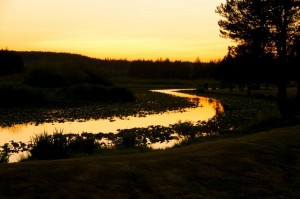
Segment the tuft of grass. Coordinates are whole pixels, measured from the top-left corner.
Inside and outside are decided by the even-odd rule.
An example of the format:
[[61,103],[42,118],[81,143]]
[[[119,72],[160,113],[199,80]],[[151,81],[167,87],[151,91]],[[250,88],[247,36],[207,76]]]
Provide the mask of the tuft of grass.
[[37,135],[31,139],[31,147],[32,149],[30,151],[32,156],[30,157],[33,159],[42,159],[40,160],[47,159],[57,159],[66,158],[70,156],[70,152],[68,148],[68,146],[70,143],[65,136],[63,136],[62,132],[54,132],[54,134],[49,134],[45,132],[39,135]]
[[99,150],[100,146],[96,141],[94,137],[85,137],[74,134],[70,134],[64,135],[62,131],[57,131],[52,134],[45,132],[32,138],[30,147],[30,151],[31,155],[30,159],[46,160],[55,159],[60,159],[69,158],[74,156],[74,154],[82,153],[87,154],[91,154]]

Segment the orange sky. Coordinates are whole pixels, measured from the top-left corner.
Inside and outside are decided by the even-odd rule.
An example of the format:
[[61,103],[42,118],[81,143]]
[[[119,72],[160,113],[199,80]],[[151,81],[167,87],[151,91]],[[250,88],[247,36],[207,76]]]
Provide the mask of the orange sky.
[[0,0],[0,48],[13,50],[71,52],[98,58],[131,59],[149,59],[168,58],[172,60],[183,60],[194,61],[198,56],[202,62],[222,58],[226,53],[230,41],[220,37],[217,22],[220,18],[215,12],[215,7],[226,0],[126,0],[29,0]]

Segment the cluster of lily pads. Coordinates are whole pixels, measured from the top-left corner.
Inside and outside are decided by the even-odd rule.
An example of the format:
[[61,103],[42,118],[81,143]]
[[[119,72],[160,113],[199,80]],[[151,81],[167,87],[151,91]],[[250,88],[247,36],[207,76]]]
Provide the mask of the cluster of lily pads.
[[149,114],[161,113],[167,111],[179,110],[188,107],[193,107],[196,105],[184,99],[155,92],[146,91],[136,95],[136,101],[127,103],[93,103],[75,106],[63,107],[32,108],[1,108],[0,117],[0,126],[4,127],[7,126],[12,126],[16,124],[32,123],[35,124],[55,122],[80,121],[84,121],[92,119],[107,119],[115,117],[123,118],[129,116],[137,116],[142,117]]
[[0,163],[8,163],[9,161],[9,157],[13,154],[19,153],[22,152],[27,151],[29,150],[28,145],[22,142],[17,142],[11,141],[10,143],[6,143],[2,146],[0,146]]

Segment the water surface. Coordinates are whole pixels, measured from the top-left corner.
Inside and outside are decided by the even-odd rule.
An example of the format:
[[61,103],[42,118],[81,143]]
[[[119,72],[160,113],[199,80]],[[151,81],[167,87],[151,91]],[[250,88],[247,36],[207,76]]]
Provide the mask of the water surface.
[[[44,132],[52,133],[57,130],[63,130],[64,133],[72,133],[81,134],[82,132],[97,133],[101,132],[106,133],[116,133],[118,129],[142,128],[154,125],[168,126],[175,123],[188,121],[193,122],[202,121],[206,121],[212,118],[217,114],[224,112],[222,105],[218,100],[177,92],[180,89],[169,89],[167,90],[153,90],[153,92],[157,92],[187,98],[196,105],[194,108],[187,108],[176,111],[167,111],[163,113],[145,115],[145,117],[132,116],[121,118],[102,119],[83,121],[76,121],[60,123],[59,122],[51,123],[34,124],[28,123],[15,125],[11,127],[0,127],[0,146],[12,140],[16,142],[22,141],[26,143],[30,141],[31,137]],[[172,143],[168,143],[170,146]]]

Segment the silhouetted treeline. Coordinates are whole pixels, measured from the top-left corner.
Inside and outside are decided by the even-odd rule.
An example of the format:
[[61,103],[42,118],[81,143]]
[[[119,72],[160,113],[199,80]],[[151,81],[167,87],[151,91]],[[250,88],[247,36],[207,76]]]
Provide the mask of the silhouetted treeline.
[[[262,85],[267,86],[270,84],[275,84],[282,74],[278,70],[279,65],[278,59],[270,54],[263,54],[259,56],[248,51],[246,46],[229,47],[228,54],[219,62],[215,62],[203,63],[198,61],[194,62],[180,61],[171,61],[167,59],[154,60],[137,60],[131,61],[125,60],[103,59],[97,59],[75,54],[65,53],[39,52],[17,52],[24,60],[25,68],[30,76],[25,80],[31,85],[38,85],[46,87],[60,86],[78,83],[94,83],[102,85],[109,85],[110,83],[108,79],[118,77],[128,77],[136,79],[177,79],[190,80],[206,78],[221,80],[224,84],[224,86],[230,88],[237,87],[242,90],[247,89],[250,93],[252,89],[257,88]],[[300,76],[298,71],[299,59],[299,47],[295,47],[294,53],[289,62],[289,68],[288,72],[291,80],[300,82]]]
[[299,71],[300,61],[300,53],[299,48],[295,49],[295,53],[290,55],[287,59],[285,66],[285,70],[281,70],[281,63],[279,59],[271,54],[264,54],[257,56],[254,54],[247,52],[247,49],[242,46],[236,47],[229,47],[228,53],[220,63],[219,68],[217,75],[217,78],[223,81],[223,82],[227,87],[232,89],[235,87],[241,90],[247,89],[249,95],[251,95],[251,89],[258,89],[262,86],[268,88],[269,85],[279,84],[278,83],[282,78],[283,75],[286,79],[286,84],[288,85],[293,82],[296,82],[297,88],[297,100],[300,101],[300,75]]
[[277,62],[275,58],[269,54],[265,54],[258,57],[247,51],[247,47],[245,49],[243,45],[238,47],[229,47],[228,53],[220,63],[218,77],[231,89],[237,87],[241,90],[247,89],[249,95],[251,95],[251,90],[259,88],[263,83],[267,88],[269,84],[275,84],[279,75],[276,69]]
[[80,68],[84,68],[90,71],[101,73],[108,77],[127,77],[139,79],[190,79],[188,80],[203,78],[214,78],[216,75],[218,63],[214,62],[205,63],[195,62],[171,61],[167,59],[163,60],[162,59],[154,61],[150,60],[137,60],[131,61],[125,60],[103,59],[97,59],[79,55],[66,53],[38,52],[18,52],[23,57],[26,69],[30,70],[31,68],[42,67],[49,67],[69,68],[71,72]]
[[12,51],[4,50],[0,50],[0,76],[3,76],[11,74],[18,73],[22,72],[24,69],[24,65],[22,57],[17,54],[16,52]]

